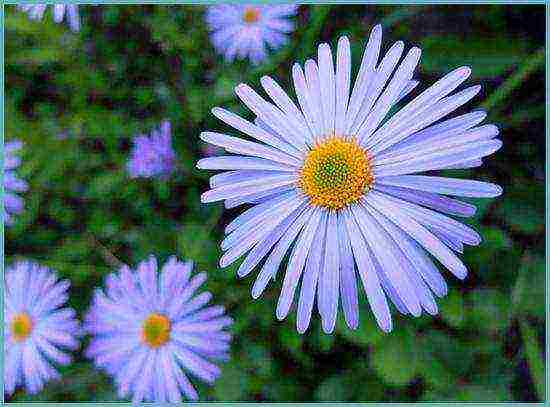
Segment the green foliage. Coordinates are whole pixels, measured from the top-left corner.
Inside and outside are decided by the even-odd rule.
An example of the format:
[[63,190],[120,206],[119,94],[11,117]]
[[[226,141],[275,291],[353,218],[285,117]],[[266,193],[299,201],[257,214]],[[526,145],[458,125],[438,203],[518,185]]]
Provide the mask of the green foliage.
[[[25,142],[19,174],[29,182],[24,211],[6,232],[6,265],[19,258],[31,258],[52,267],[72,282],[70,303],[82,318],[88,306],[93,288],[102,284],[104,276],[124,262],[133,266],[153,252],[163,261],[172,255],[195,261],[196,269],[208,271],[207,287],[235,320],[231,360],[222,365],[223,374],[213,386],[197,385],[202,400],[331,401],[534,401],[545,397],[542,351],[544,344],[545,265],[544,258],[544,96],[543,53],[544,7],[516,6],[302,6],[291,41],[256,68],[243,61],[227,64],[214,52],[203,20],[203,6],[81,6],[82,31],[76,34],[53,22],[49,13],[42,22],[31,21],[12,6],[5,7],[5,139],[19,138]],[[439,316],[402,317],[393,309],[394,331],[387,334],[379,331],[360,286],[361,321],[357,330],[348,329],[340,315],[335,335],[323,334],[316,314],[306,335],[296,333],[295,311],[283,322],[274,317],[282,271],[258,301],[250,298],[253,276],[238,280],[235,265],[221,271],[218,266],[223,229],[239,210],[224,210],[221,204],[200,205],[200,194],[207,189],[209,172],[195,170],[194,163],[204,155],[199,132],[228,130],[209,113],[214,106],[222,106],[251,117],[237,101],[232,89],[242,81],[258,87],[260,77],[268,73],[292,93],[290,66],[314,55],[320,41],[335,45],[339,35],[348,35],[352,41],[353,73],[358,70],[367,33],[378,21],[384,25],[384,50],[398,38],[423,47],[423,57],[417,77],[421,91],[450,69],[469,64],[474,72],[469,84],[482,82],[484,92],[468,108],[488,108],[489,118],[501,128],[504,148],[478,169],[451,173],[461,176],[493,181],[503,186],[504,194],[496,199],[475,199],[478,211],[467,223],[479,231],[484,241],[477,247],[466,247],[463,257],[470,275],[462,282],[446,273],[450,294],[438,300]],[[125,167],[133,135],[149,132],[164,119],[171,120],[179,167],[168,181],[129,179]],[[111,379],[93,367],[79,350],[72,365],[62,369],[62,380],[50,383],[39,395],[29,396],[20,391],[12,399],[18,401],[109,401],[118,399]]]

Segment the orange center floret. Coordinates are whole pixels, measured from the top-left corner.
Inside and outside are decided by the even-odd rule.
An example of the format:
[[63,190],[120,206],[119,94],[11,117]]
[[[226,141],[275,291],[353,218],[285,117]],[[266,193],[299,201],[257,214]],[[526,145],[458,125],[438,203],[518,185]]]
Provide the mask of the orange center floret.
[[156,313],[151,313],[143,323],[142,338],[146,344],[153,348],[157,348],[165,344],[170,338],[171,325],[170,321],[166,316]]
[[353,140],[348,140],[338,137],[331,137],[316,144],[306,157],[298,184],[301,189],[311,200],[312,204],[336,210],[340,209],[356,201],[368,191],[372,185],[373,181],[372,167],[368,153]]
[[244,22],[248,24],[255,23],[259,20],[260,14],[260,10],[256,7],[246,7],[244,11],[243,16],[242,18]]
[[33,325],[31,319],[26,313],[22,313],[15,316],[11,322],[11,331],[13,338],[17,341],[22,341],[26,339],[30,334],[32,330]]

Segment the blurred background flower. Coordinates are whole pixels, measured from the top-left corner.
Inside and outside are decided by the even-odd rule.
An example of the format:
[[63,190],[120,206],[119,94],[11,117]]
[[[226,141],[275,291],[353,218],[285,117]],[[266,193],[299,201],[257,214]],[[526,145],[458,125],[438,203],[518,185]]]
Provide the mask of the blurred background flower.
[[23,145],[19,140],[12,140],[4,144],[4,157],[3,180],[4,193],[3,200],[3,204],[4,220],[6,225],[11,225],[13,222],[13,217],[22,212],[24,204],[23,199],[18,194],[27,191],[27,183],[18,177],[15,172],[19,166],[21,161],[17,154]]
[[70,281],[66,280],[59,281],[56,273],[41,265],[27,261],[20,261],[7,268],[5,274],[4,321],[4,392],[11,396],[16,387],[24,387],[29,394],[37,394],[49,380],[60,379],[60,373],[51,365],[68,365],[72,359],[67,351],[76,349],[79,345],[77,338],[80,333],[75,311],[70,308],[63,308],[69,296]]
[[258,64],[265,59],[269,48],[276,50],[289,41],[288,34],[294,30],[294,22],[289,19],[296,14],[298,6],[285,4],[279,5],[273,5],[251,4],[247,5],[227,4],[209,6],[206,12],[205,20],[212,32],[211,39],[213,45],[219,53],[223,55],[226,61],[231,62],[236,58],[243,59],[248,58],[252,64]]
[[[300,6],[288,42],[254,67],[246,59],[227,64],[211,45],[204,6],[131,6],[109,5],[95,7],[79,6],[84,22],[77,36],[48,18],[38,24],[12,6],[5,7],[5,139],[24,141],[24,158],[16,173],[29,184],[23,211],[5,233],[5,252],[8,265],[22,256],[40,261],[71,281],[70,305],[81,317],[89,306],[93,290],[119,263],[136,264],[154,251],[162,264],[172,255],[195,260],[200,270],[209,270],[208,288],[234,319],[231,357],[213,386],[195,383],[201,400],[481,401],[540,400],[544,394],[545,249],[544,200],[545,183],[544,6],[529,5],[405,6],[344,5]],[[280,323],[273,314],[282,282],[281,277],[265,292],[261,301],[250,301],[249,283],[235,280],[237,265],[222,271],[216,268],[224,229],[240,210],[223,211],[222,204],[200,205],[200,194],[208,189],[208,173],[194,169],[194,163],[204,155],[199,135],[204,128],[226,130],[209,111],[214,106],[224,106],[251,121],[255,119],[238,102],[233,88],[242,81],[258,89],[261,77],[268,73],[286,89],[292,89],[289,73],[293,63],[314,56],[321,41],[334,45],[342,34],[354,39],[351,45],[352,66],[359,67],[368,32],[380,22],[388,44],[400,39],[423,48],[416,93],[459,65],[472,67],[471,83],[483,84],[478,101],[470,102],[468,110],[479,108],[488,111],[487,122],[498,123],[504,147],[480,168],[444,171],[442,175],[481,179],[501,185],[506,193],[494,200],[470,199],[479,208],[468,223],[479,232],[484,242],[482,246],[466,248],[462,257],[470,272],[465,282],[449,279],[449,295],[441,300],[437,317],[404,318],[396,313],[391,335],[380,332],[363,296],[359,296],[360,327],[352,332],[339,317],[333,335],[324,335],[317,317],[303,336],[295,332],[295,312]],[[79,350],[72,365],[61,368],[61,380],[50,382],[34,397],[19,389],[7,400],[96,401],[118,400],[117,391],[109,375],[101,374]],[[126,169],[134,135],[153,129],[164,119],[170,120],[178,168],[167,181],[130,179]],[[62,141],[55,136],[61,132],[70,135]]]
[[[62,4],[52,4],[53,21],[57,23],[61,23],[65,16],[71,30],[75,32],[80,30],[80,19],[78,11],[78,5]],[[49,4],[38,3],[40,4],[27,4],[18,6],[19,9],[27,13],[30,19],[40,21],[43,17],[48,5]]]
[[153,130],[149,136],[143,135],[138,135],[133,138],[133,146],[127,166],[130,177],[146,177],[144,178],[158,177],[164,179],[168,177],[174,169],[176,158],[175,153],[172,148],[172,144],[171,127],[169,121],[163,121],[158,130]]
[[210,384],[214,383],[222,370],[211,361],[223,361],[228,359],[231,335],[223,329],[231,325],[232,319],[224,315],[225,309],[222,305],[207,306],[213,295],[207,291],[197,294],[197,290],[206,280],[206,273],[192,274],[193,262],[182,263],[172,256],[159,270],[156,258],[152,256],[141,262],[133,272],[128,266],[122,266],[119,271],[108,275],[105,280],[105,292],[100,289],[96,290],[91,307],[85,317],[84,330],[93,336],[85,353],[99,367],[114,377],[120,398],[130,397],[134,403],[143,402],[178,403],[185,399],[198,400],[199,396],[186,373]]

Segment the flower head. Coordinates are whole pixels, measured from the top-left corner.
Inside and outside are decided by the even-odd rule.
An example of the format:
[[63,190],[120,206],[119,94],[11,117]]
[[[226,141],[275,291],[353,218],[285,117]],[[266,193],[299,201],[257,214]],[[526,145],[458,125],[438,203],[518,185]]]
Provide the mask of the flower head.
[[20,165],[20,159],[16,156],[16,152],[23,147],[21,141],[12,141],[6,143],[4,146],[4,202],[4,210],[5,222],[8,226],[13,223],[13,215],[21,213],[23,209],[23,199],[16,193],[26,191],[28,187],[26,182],[18,178],[15,171]]
[[[66,14],[68,24],[72,31],[77,32],[80,28],[80,19],[78,11],[78,5],[74,5],[61,3],[62,4],[53,4],[53,18],[56,23],[61,23]],[[19,9],[27,13],[30,19],[37,20],[41,20],[47,8],[48,4],[38,3],[40,4],[26,4],[17,6]]]
[[166,178],[172,173],[176,160],[176,156],[172,146],[170,122],[164,120],[158,130],[153,130],[150,136],[143,135],[139,135],[134,138],[132,151],[127,166],[128,171],[131,177],[157,177]]
[[287,18],[296,15],[298,6],[294,5],[271,5],[253,4],[249,5],[221,4],[208,7],[206,14],[206,21],[212,33],[211,40],[216,50],[223,55],[227,61],[232,61],[236,58],[243,59],[248,57],[253,64],[258,64],[267,56],[267,46],[275,50],[287,42],[287,34],[294,30],[294,24]]
[[202,381],[212,383],[220,373],[220,369],[210,360],[226,360],[231,335],[223,329],[232,323],[231,318],[225,316],[223,306],[206,306],[212,296],[208,291],[195,295],[196,290],[206,281],[206,273],[199,273],[191,278],[192,263],[182,263],[174,257],[169,259],[159,273],[156,258],[151,256],[148,260],[140,263],[135,272],[124,266],[118,272],[107,275],[105,292],[99,288],[95,294],[91,308],[85,319],[85,328],[93,337],[86,352],[87,356],[94,359],[95,364],[114,376],[120,397],[132,395],[133,401],[180,402],[183,393],[188,399],[197,400],[197,393],[184,372],[188,372]]
[[482,238],[473,230],[450,216],[467,217],[474,215],[475,206],[452,197],[495,197],[502,192],[498,185],[477,181],[418,174],[427,171],[476,167],[482,164],[481,159],[501,148],[496,125],[479,125],[487,114],[476,111],[448,119],[443,118],[476,96],[480,87],[474,86],[453,93],[471,74],[468,66],[455,69],[407,103],[390,118],[388,112],[418,84],[412,77],[420,58],[420,48],[413,47],[403,58],[403,42],[396,42],[380,60],[381,26],[376,26],[370,35],[355,83],[351,86],[351,53],[349,40],[343,36],[338,42],[335,65],[330,45],[320,44],[317,61],[308,59],[303,70],[299,63],[293,66],[292,73],[298,104],[269,76],[262,77],[261,84],[273,102],[265,100],[245,83],[236,86],[236,94],[257,117],[252,123],[222,108],[213,108],[212,113],[224,122],[256,140],[252,141],[214,132],[202,132],[201,139],[235,154],[201,159],[198,168],[225,171],[210,178],[211,189],[202,195],[202,202],[224,201],[227,208],[249,203],[253,205],[227,226],[220,265],[224,268],[246,254],[236,273],[243,278],[261,264],[259,274],[252,288],[252,297],[257,298],[276,275],[286,255],[290,251],[276,312],[278,318],[283,320],[289,312],[300,281],[297,322],[298,332],[304,332],[309,325],[315,298],[325,333],[333,332],[340,302],[348,327],[358,327],[357,274],[362,281],[367,298],[379,326],[386,332],[392,329],[388,297],[403,314],[438,313],[434,296],[446,295],[447,287],[432,257],[459,278],[465,278],[467,269],[454,252],[462,252],[464,245],[478,245]]
[[31,262],[19,262],[7,268],[5,275],[4,320],[4,375],[5,393],[12,394],[17,386],[25,386],[28,393],[33,394],[41,390],[47,381],[58,378],[59,374],[50,362],[67,366],[72,358],[61,348],[74,349],[78,347],[77,337],[79,329],[74,310],[67,308],[61,308],[68,298],[69,281],[58,281],[56,274],[47,268]]

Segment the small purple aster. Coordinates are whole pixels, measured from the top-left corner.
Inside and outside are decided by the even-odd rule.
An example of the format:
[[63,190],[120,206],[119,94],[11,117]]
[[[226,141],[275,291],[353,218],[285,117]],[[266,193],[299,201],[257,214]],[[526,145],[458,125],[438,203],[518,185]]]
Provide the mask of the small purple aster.
[[[53,4],[53,18],[56,23],[61,23],[66,15],[67,21],[71,30],[76,33],[80,28],[80,19],[78,11],[78,5],[65,4],[61,3],[62,4]],[[17,6],[19,9],[27,13],[30,19],[35,20],[41,20],[49,4],[39,3],[37,4],[26,4]]]
[[176,157],[175,153],[172,147],[170,122],[164,120],[158,130],[153,130],[150,136],[142,135],[136,136],[133,141],[133,148],[127,166],[128,172],[132,178],[141,177],[149,178],[154,177],[166,178],[170,175],[174,168]]
[[207,383],[213,383],[220,373],[220,369],[211,360],[227,360],[231,334],[222,330],[232,324],[232,319],[226,316],[224,306],[206,306],[213,296],[208,291],[194,296],[196,291],[206,280],[206,272],[191,277],[193,264],[180,262],[174,257],[170,258],[159,273],[156,258],[152,255],[148,260],[142,261],[135,272],[125,265],[118,272],[108,275],[105,281],[106,290],[97,289],[91,308],[85,319],[85,330],[93,336],[85,355],[94,360],[95,364],[113,376],[117,385],[119,397],[124,398],[131,395],[133,402],[147,401],[160,402],[181,402],[182,395],[195,401],[199,396],[184,371]]
[[21,213],[23,209],[23,199],[15,193],[26,191],[28,187],[26,182],[20,179],[16,176],[15,171],[20,165],[20,158],[15,155],[15,152],[22,148],[22,142],[15,140],[6,143],[4,147],[4,216],[5,224],[10,225],[13,223],[12,215]]
[[7,268],[5,275],[4,330],[5,337],[4,348],[5,365],[4,374],[5,393],[11,395],[17,386],[24,385],[28,393],[33,394],[41,390],[47,381],[59,378],[59,374],[50,362],[62,365],[68,365],[72,358],[62,348],[73,350],[78,347],[79,325],[75,317],[75,311],[70,308],[60,308],[68,299],[67,291],[70,285],[67,280],[58,281],[57,275],[47,268],[32,262],[24,261]]
[[225,57],[226,61],[230,62],[236,58],[243,59],[248,57],[253,64],[257,64],[266,58],[267,46],[273,49],[279,48],[289,40],[287,34],[294,30],[294,23],[287,19],[297,14],[298,5],[265,5],[257,4],[249,5],[227,4],[220,4],[208,7],[206,14],[206,21],[212,33],[211,40],[215,49]]

